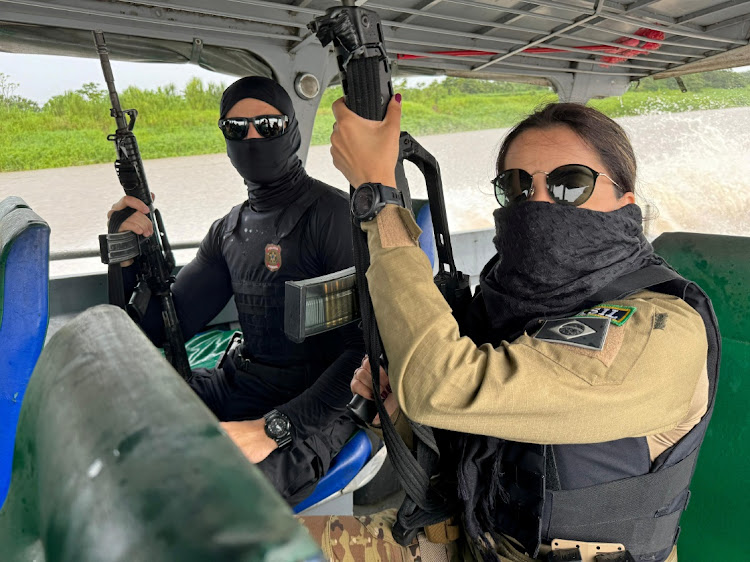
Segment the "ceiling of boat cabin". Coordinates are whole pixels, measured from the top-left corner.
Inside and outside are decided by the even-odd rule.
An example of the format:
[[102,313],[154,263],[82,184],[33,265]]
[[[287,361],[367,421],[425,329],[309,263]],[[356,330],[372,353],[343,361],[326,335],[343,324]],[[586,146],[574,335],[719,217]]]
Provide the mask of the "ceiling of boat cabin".
[[[434,74],[488,78],[513,78],[541,82],[552,73],[636,79],[651,75],[663,77],[750,64],[750,1],[668,0],[358,0],[356,4],[377,12],[382,20],[387,48],[395,64],[395,75]],[[258,45],[275,46],[295,53],[316,41],[307,28],[308,21],[341,3],[333,0],[162,0],[158,1],[98,0],[0,0],[0,51],[85,56],[94,56],[89,30],[104,29],[115,59],[162,62],[195,62],[207,68],[233,74],[271,73]]]

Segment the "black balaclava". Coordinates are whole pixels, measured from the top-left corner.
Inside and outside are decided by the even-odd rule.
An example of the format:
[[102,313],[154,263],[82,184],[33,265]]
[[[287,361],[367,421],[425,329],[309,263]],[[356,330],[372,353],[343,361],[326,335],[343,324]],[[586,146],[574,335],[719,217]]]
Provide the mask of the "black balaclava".
[[242,78],[231,85],[224,91],[220,105],[220,115],[223,119],[229,110],[239,101],[246,98],[253,98],[270,104],[289,118],[287,128],[281,136],[273,138],[256,138],[236,141],[226,140],[228,156],[234,167],[243,178],[248,189],[248,197],[251,207],[257,211],[266,211],[284,206],[299,197],[306,187],[307,176],[300,160],[296,153],[301,144],[301,138],[292,101],[286,91],[275,81],[265,77],[254,76]]

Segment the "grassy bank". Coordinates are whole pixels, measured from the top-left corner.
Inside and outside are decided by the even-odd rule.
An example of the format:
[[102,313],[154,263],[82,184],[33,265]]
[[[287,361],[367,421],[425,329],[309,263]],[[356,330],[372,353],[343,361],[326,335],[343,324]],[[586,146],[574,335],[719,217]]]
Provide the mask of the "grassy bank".
[[[37,169],[111,162],[115,156],[112,145],[105,136],[114,130],[114,122],[109,115],[109,101],[105,93],[90,83],[79,90],[54,97],[41,108],[28,103],[0,103],[0,172]],[[417,136],[511,126],[540,105],[557,99],[557,95],[547,89],[521,85],[486,83],[450,79],[421,88],[407,88],[401,83],[398,88],[404,96],[403,128]],[[121,96],[123,107],[137,107],[139,116],[135,131],[144,159],[216,153],[224,152],[224,141],[216,125],[218,103],[223,84],[202,84],[197,78],[181,93],[170,87],[153,90],[126,89]],[[656,90],[646,88],[628,92],[620,97],[594,101],[590,104],[612,117],[746,106],[750,106],[750,86],[729,89],[705,87],[685,93],[667,88]],[[327,144],[333,122],[330,104],[342,94],[339,87],[325,92],[316,120],[312,138],[313,144]]]

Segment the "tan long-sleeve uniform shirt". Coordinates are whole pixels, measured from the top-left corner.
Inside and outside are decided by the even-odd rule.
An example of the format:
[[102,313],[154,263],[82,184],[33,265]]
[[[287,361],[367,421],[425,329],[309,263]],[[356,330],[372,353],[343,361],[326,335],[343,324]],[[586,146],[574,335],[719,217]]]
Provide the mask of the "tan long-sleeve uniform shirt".
[[698,422],[707,407],[708,381],[706,370],[707,341],[701,316],[677,297],[644,291],[622,301],[609,301],[637,308],[633,315],[623,326],[611,326],[601,352],[540,340],[526,334],[495,349],[488,344],[477,347],[469,337],[461,337],[450,309],[433,282],[431,265],[415,242],[420,232],[409,212],[389,205],[375,220],[362,226],[367,235],[372,260],[367,275],[377,321],[389,360],[389,378],[401,408],[410,419],[434,427],[539,444],[597,443],[628,437],[647,436],[652,459],[676,441]]

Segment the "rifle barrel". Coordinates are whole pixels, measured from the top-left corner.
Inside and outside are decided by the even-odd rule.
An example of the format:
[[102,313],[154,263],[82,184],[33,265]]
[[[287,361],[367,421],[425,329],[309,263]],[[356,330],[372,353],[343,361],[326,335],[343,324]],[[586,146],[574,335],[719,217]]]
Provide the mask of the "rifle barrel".
[[109,57],[109,51],[106,44],[102,30],[93,31],[94,39],[108,91],[112,107],[112,114],[116,121],[118,130],[126,130],[128,126],[125,116],[122,110],[118,94],[115,87],[114,78]]

